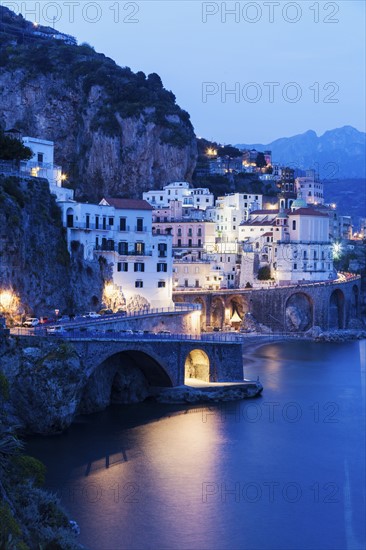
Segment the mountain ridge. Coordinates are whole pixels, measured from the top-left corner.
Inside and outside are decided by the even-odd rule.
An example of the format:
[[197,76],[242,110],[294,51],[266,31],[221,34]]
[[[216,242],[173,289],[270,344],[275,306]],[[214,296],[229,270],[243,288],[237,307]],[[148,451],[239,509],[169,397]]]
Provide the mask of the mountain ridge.
[[241,149],[272,150],[272,162],[289,165],[302,170],[315,168],[323,179],[366,178],[365,158],[366,132],[362,132],[351,126],[347,125],[340,128],[328,130],[319,136],[313,129],[290,137],[279,138],[268,144],[246,144],[242,143],[234,145]]
[[73,37],[54,32],[51,28],[34,26],[5,7],[0,6],[0,125],[4,130],[16,128],[26,135],[55,142],[55,163],[62,166],[78,199],[97,201],[105,195],[140,197],[143,191],[160,187],[174,180],[190,181],[196,164],[197,150],[196,138],[189,114],[178,106],[174,94],[164,88],[160,78],[155,72],[147,76],[142,71],[135,73],[128,67],[120,67],[111,59],[86,44],[78,45]]

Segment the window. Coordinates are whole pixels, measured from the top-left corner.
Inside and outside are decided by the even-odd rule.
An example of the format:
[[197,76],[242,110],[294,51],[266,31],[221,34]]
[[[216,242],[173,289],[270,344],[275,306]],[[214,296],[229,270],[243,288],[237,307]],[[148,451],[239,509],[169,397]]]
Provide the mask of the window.
[[119,228],[120,231],[126,231],[126,219],[125,217],[121,217],[120,219]]
[[106,217],[103,217],[103,230],[106,230],[107,225],[107,221]]
[[143,218],[137,218],[137,222],[136,231],[143,231]]
[[188,231],[188,236],[192,236],[192,228],[189,228]]
[[120,272],[128,272],[128,263],[126,262],[118,262],[117,265],[117,271]]
[[128,242],[125,242],[123,241],[118,243],[118,251],[119,255],[128,255]]
[[135,262],[134,265],[134,272],[143,272],[145,271],[145,267],[143,262]]
[[136,280],[135,283],[135,288],[143,288],[143,281],[141,280]]
[[135,254],[138,255],[144,255],[145,253],[145,243],[141,242],[136,242],[135,245]]
[[202,246],[201,239],[198,239],[198,247],[201,247]]
[[90,216],[88,213],[86,216],[86,228],[89,229],[90,227]]
[[109,217],[108,220],[108,225],[112,227],[113,227],[114,223],[114,219],[113,217]]
[[198,288],[199,288],[200,284],[199,286],[199,280],[195,280],[195,287]]
[[99,229],[99,217],[97,214],[95,217],[95,228],[98,229]]
[[195,272],[196,274],[199,273],[199,268],[197,265],[195,268]]
[[188,287],[188,281],[186,278],[184,281],[184,286],[187,287]]
[[292,223],[292,229],[295,230],[296,230],[296,220],[293,220]]
[[177,233],[178,236],[181,236],[182,234],[182,229],[180,228],[178,228]]
[[297,263],[294,263],[294,270],[297,270]]
[[162,262],[158,262],[160,263],[157,263],[157,272],[167,272],[167,264]]
[[158,256],[161,257],[167,257],[167,244],[165,243],[159,243],[158,246]]
[[197,236],[202,236],[202,230],[203,229],[199,228],[198,227]]
[[42,153],[37,153],[37,162],[39,163],[43,163],[44,161],[44,154]]
[[177,246],[180,247],[181,247],[181,239],[178,239]]
[[158,288],[165,288],[166,286],[166,282],[164,281],[158,281]]
[[189,239],[188,242],[188,247],[192,247],[192,239]]

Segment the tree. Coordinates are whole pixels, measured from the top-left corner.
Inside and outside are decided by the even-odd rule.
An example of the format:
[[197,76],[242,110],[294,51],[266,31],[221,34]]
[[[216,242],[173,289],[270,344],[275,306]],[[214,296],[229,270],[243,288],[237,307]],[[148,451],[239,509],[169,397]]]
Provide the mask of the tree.
[[5,135],[3,131],[0,130],[0,160],[12,160],[16,161],[27,160],[32,159],[33,153],[30,148],[26,147],[20,140]]
[[270,267],[271,266],[267,265],[260,268],[259,268],[258,272],[257,279],[263,281],[271,279],[271,272]]
[[220,157],[224,157],[228,156],[232,158],[242,157],[242,152],[237,148],[231,145],[225,145],[227,146],[219,147],[218,150],[218,156]]
[[262,168],[266,166],[267,166],[267,161],[266,163],[265,157],[263,152],[258,152],[257,158],[256,161],[256,165],[258,168]]

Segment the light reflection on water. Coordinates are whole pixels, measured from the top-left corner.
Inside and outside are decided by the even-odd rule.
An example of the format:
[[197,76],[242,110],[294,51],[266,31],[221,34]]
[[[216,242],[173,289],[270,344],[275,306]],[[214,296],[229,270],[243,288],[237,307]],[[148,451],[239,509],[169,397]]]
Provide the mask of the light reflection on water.
[[82,528],[81,542],[92,550],[143,549],[205,549],[286,550],[355,549],[364,547],[364,409],[362,380],[360,371],[364,342],[337,346],[297,342],[288,344],[273,344],[259,349],[244,371],[247,378],[260,377],[265,389],[260,399],[192,408],[151,403],[111,408],[104,412],[80,418],[65,435],[55,438],[33,438],[29,451],[45,461],[48,467],[48,484],[61,494],[63,503]]

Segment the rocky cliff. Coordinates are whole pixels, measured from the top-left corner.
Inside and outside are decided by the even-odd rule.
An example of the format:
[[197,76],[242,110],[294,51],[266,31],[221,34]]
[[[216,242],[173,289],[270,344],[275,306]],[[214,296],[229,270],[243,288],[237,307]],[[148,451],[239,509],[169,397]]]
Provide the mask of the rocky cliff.
[[5,8],[0,7],[0,125],[5,129],[16,127],[26,135],[55,141],[55,163],[62,165],[79,199],[99,200],[103,195],[140,197],[143,190],[156,188],[175,180],[190,180],[196,163],[197,149],[194,133],[188,114],[177,106],[173,93],[165,90],[158,75],[152,74],[147,77],[141,72],[135,74],[127,67],[121,68],[110,59],[96,52],[88,45],[74,45],[46,34],[46,29],[34,31],[30,23]]
[[100,306],[104,281],[108,276],[105,265],[96,261],[84,262],[82,249],[70,256],[67,250],[65,231],[62,226],[60,210],[49,190],[48,181],[36,178],[20,181],[15,178],[5,178],[0,175],[0,285],[2,290],[11,289],[19,297],[22,311],[27,314],[48,315],[56,308],[62,312],[85,311]]

